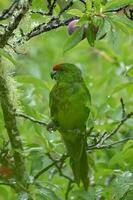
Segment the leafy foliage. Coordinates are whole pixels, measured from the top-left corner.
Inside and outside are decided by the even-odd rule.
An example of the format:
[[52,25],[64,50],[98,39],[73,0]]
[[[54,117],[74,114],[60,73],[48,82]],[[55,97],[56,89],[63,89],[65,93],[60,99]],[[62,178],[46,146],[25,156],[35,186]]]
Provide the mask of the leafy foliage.
[[[94,1],[86,0],[86,10],[82,2],[75,1],[72,7],[63,14],[62,18],[73,16],[79,19],[78,26],[81,27],[70,36],[67,33],[67,27],[62,27],[56,30],[52,30],[25,43],[21,47],[17,45],[16,50],[22,54],[15,54],[13,50],[7,45],[5,49],[0,50],[0,56],[2,56],[5,66],[10,68],[11,75],[14,75],[18,84],[19,104],[17,111],[32,116],[32,120],[18,117],[17,121],[23,142],[27,174],[28,191],[24,191],[20,193],[16,194],[14,188],[12,189],[8,186],[16,184],[14,176],[9,179],[9,184],[1,185],[6,178],[0,173],[0,199],[14,200],[15,199],[28,199],[29,192],[33,199],[46,199],[50,200],[63,199],[67,199],[96,200],[100,199],[107,200],[132,200],[133,192],[133,142],[132,138],[133,118],[126,120],[118,131],[106,141],[106,147],[101,149],[93,149],[88,151],[88,157],[90,168],[90,185],[88,191],[84,191],[83,186],[79,187],[68,178],[73,178],[69,162],[69,158],[61,156],[66,154],[66,150],[58,132],[49,133],[43,123],[35,123],[36,119],[42,122],[48,123],[49,119],[49,93],[54,83],[51,79],[49,74],[53,65],[57,63],[64,62],[72,63],[81,68],[86,84],[90,91],[92,100],[91,116],[87,124],[88,128],[94,127],[88,139],[88,145],[92,145],[93,140],[102,136],[104,132],[110,133],[118,125],[122,118],[123,112],[120,102],[120,98],[123,98],[125,111],[129,113],[133,111],[133,58],[132,54],[133,50],[133,39],[132,35],[133,31],[133,21],[124,14],[128,10],[120,10],[124,7],[133,5],[132,0],[104,1]],[[12,160],[12,152],[8,144],[9,152],[3,146],[3,141],[9,140],[5,131],[2,110],[0,110],[0,165],[4,164],[2,155],[7,158],[9,164],[14,167]],[[36,13],[31,13],[26,15],[21,25],[24,32],[28,32],[37,25],[49,21],[50,16],[42,16]],[[37,1],[33,0],[33,9],[47,9],[43,1]],[[17,41],[21,33],[17,30],[14,37],[10,39],[11,44]],[[54,10],[54,15],[57,15],[62,5],[60,0]],[[0,2],[1,7],[4,9],[10,2],[6,0]],[[131,137],[131,139],[118,143],[110,148],[109,144],[126,139]],[[87,26],[87,37],[83,39],[84,26]],[[38,173],[43,169],[43,173],[37,177]],[[16,69],[11,68],[11,65],[16,65]],[[94,27],[98,27],[95,32]]]

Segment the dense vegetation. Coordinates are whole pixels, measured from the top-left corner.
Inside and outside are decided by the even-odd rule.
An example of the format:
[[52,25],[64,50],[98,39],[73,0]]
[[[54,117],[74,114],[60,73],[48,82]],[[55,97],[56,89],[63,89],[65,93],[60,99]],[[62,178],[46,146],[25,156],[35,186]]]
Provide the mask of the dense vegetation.
[[[0,112],[0,200],[10,200],[19,199],[23,200],[30,199],[38,200],[42,199],[53,200],[59,199],[104,200],[132,200],[133,194],[133,106],[133,0],[120,0],[74,1],[49,1],[51,0],[31,1],[25,0],[17,1],[1,0],[0,3],[1,10],[0,17],[0,49],[1,60],[0,71],[0,101],[1,105]],[[82,71],[85,82],[91,94],[92,101],[91,114],[87,127],[89,131],[88,140],[88,156],[90,171],[89,175],[90,179],[90,185],[88,191],[85,191],[82,186],[78,187],[74,182],[68,156],[60,135],[58,131],[50,133],[46,127],[50,117],[49,110],[49,93],[55,82],[50,77],[50,73],[53,65],[64,62],[72,63],[79,67]],[[71,35],[68,34],[67,26],[71,20],[79,20],[78,25],[78,29]],[[85,26],[88,26],[84,40],[83,37]],[[9,10],[1,11],[12,5]],[[63,12],[59,12],[65,8]]]

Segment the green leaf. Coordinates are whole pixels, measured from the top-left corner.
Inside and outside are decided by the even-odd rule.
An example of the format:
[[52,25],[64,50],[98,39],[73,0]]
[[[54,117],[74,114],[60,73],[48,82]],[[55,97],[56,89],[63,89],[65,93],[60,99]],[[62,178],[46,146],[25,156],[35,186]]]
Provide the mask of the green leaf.
[[95,1],[94,2],[94,7],[97,12],[99,12],[101,7],[101,0],[97,0]]
[[49,90],[50,89],[47,83],[44,81],[35,77],[31,76],[20,76],[22,75],[18,76],[15,77],[18,82],[25,84],[32,84],[36,87],[47,88]]
[[87,33],[87,39],[90,45],[93,46],[94,46],[95,38],[96,40],[95,28],[93,24],[91,22],[88,26]]
[[73,192],[73,199],[78,200],[78,199],[83,200],[88,200],[88,198],[89,196],[89,200],[95,200],[96,198],[96,193],[95,189],[90,188],[89,192],[84,191],[80,191],[78,190]]
[[117,177],[116,178],[113,183],[113,195],[116,197],[113,199],[121,199],[124,195],[125,194],[127,193],[129,189],[133,187],[133,174],[131,172],[127,171],[123,173]]
[[0,55],[4,57],[10,61],[11,63],[12,61],[12,64],[16,65],[16,62],[10,54],[3,49],[0,48]]
[[88,0],[86,0],[86,3],[87,11],[91,11],[92,7],[92,1]]
[[89,191],[84,191],[83,189],[79,190],[74,190],[72,193],[72,199],[77,200],[94,200],[99,199],[99,195],[100,197],[102,193],[102,187],[98,187],[94,186],[92,187],[90,186],[88,190]]
[[128,82],[124,83],[123,83],[119,85],[113,90],[112,94],[116,93],[124,89],[128,89],[127,88],[132,86],[133,88],[133,81]]
[[83,38],[83,34],[84,28],[80,28],[76,30],[69,38],[66,43],[64,47],[64,52],[65,52],[71,49],[77,45],[82,39]]
[[88,24],[88,17],[85,13],[79,20],[76,24],[76,25],[81,26],[86,24],[87,22]]
[[127,70],[127,75],[133,77],[133,66],[131,67]]
[[72,9],[67,12],[67,13],[71,15],[78,16],[76,17],[81,17],[85,14],[83,12],[78,9]]
[[112,0],[110,1],[106,4],[105,8],[106,12],[107,10],[120,8],[126,5],[133,5],[133,0],[120,0],[114,1],[116,0]]
[[17,200],[28,200],[29,199],[28,195],[29,194],[25,192],[22,192],[18,193],[18,195]]
[[41,199],[50,200],[59,200],[59,199],[53,191],[47,188],[42,187],[44,188],[41,187],[40,189],[38,186],[38,189],[37,196],[41,198]]
[[125,146],[124,144],[123,152],[127,151],[128,149],[133,148],[133,140],[128,140],[130,141],[126,142]]
[[124,164],[122,152],[117,152],[119,153],[115,153],[115,155],[110,159],[109,163],[109,167],[111,167],[111,168],[117,165],[119,165],[122,169],[122,167]]
[[[128,191],[125,195],[125,199],[128,200],[132,200],[133,198],[133,188],[129,189]],[[123,197],[123,199],[124,199],[124,198]]]
[[131,149],[126,150],[123,154],[123,158],[125,162],[126,161],[129,165],[130,161],[133,161],[132,159],[133,153],[133,152],[133,148]]
[[100,23],[98,31],[96,35],[96,39],[98,40],[103,37],[106,33],[108,33],[109,30],[110,32],[110,26],[111,28],[109,21],[105,19],[101,19],[101,23]]
[[120,29],[127,34],[128,33],[130,32],[128,31],[133,31],[133,22],[130,20],[125,16],[119,16],[113,15],[115,16],[111,16],[110,19],[115,26],[115,27]]
[[5,200],[4,199],[5,196],[8,200],[9,198],[9,191],[7,187],[5,186],[0,186],[0,192],[1,190],[0,195],[0,199],[1,199]]

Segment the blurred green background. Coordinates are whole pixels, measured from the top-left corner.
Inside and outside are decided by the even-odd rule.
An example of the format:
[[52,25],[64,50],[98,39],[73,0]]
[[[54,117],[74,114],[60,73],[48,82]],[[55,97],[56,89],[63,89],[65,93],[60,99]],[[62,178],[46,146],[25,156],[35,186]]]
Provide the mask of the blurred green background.
[[[90,91],[92,99],[92,113],[94,128],[94,133],[96,130],[100,134],[104,132],[113,130],[117,123],[121,118],[122,114],[120,100],[122,96],[127,113],[133,111],[133,35],[125,35],[118,30],[115,40],[108,40],[109,36],[104,39],[96,42],[95,48],[90,47],[87,40],[83,40],[78,46],[63,54],[64,45],[69,37],[65,26],[60,28],[43,34],[36,37],[17,49],[25,55],[14,55],[17,62],[14,78],[18,83],[18,90],[20,103],[19,108],[25,113],[48,123],[49,119],[49,93],[55,82],[50,78],[50,73],[52,66],[58,63],[65,62],[72,63],[78,66],[82,71],[85,82]],[[125,180],[131,181],[133,187],[133,183],[130,179],[130,176],[133,171],[133,141],[128,141],[123,144],[117,145],[112,149],[98,150],[94,150],[89,154],[90,164],[90,175],[92,184],[88,192],[84,192],[82,188],[74,187],[70,195],[70,199],[89,199],[95,199],[101,195],[103,199],[111,200],[112,199],[120,199],[124,188]],[[26,164],[30,176],[34,175],[41,169],[46,166],[51,162],[45,154],[50,151],[57,158],[65,152],[64,146],[61,140],[59,132],[49,133],[44,127],[23,119],[18,119],[18,125],[25,148]],[[37,188],[31,186],[30,190],[35,196],[35,200],[46,199],[64,199],[65,194],[68,181],[58,175],[55,168],[51,168],[50,170],[40,177],[39,182],[42,186],[42,191],[46,196],[42,198]],[[111,137],[113,142],[133,135],[133,119],[129,119],[115,136]],[[12,200],[16,198],[14,192],[6,186],[0,186],[0,200]],[[33,25],[33,21],[42,20],[36,15],[30,20],[26,17],[22,25],[26,31]],[[72,173],[69,166],[69,160],[67,160],[64,172],[72,177]],[[0,8],[9,6],[9,1],[4,1],[0,0]],[[0,130],[4,138],[6,133],[1,123]],[[132,200],[131,193],[128,198],[127,200]],[[39,6],[38,2],[34,1],[35,6]],[[58,197],[54,196],[54,191]]]

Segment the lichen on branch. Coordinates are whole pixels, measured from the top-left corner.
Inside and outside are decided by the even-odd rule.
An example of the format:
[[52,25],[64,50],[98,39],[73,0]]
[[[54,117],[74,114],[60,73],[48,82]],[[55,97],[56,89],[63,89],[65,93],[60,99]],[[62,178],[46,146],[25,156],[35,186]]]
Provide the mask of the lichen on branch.
[[16,108],[16,103],[17,105],[15,98],[15,86],[14,82],[11,77],[8,76],[8,73],[1,60],[0,65],[0,101],[3,112],[5,127],[7,131],[10,142],[12,149],[15,165],[15,174],[16,180],[21,181],[23,182],[25,171],[24,161],[23,152],[22,142],[21,140],[19,131],[17,127],[15,112]]
[[[16,101],[14,97],[15,97],[15,89],[14,91],[15,86],[14,82],[10,76],[8,71],[2,61],[2,57],[0,57],[0,102],[3,113],[4,121],[7,132],[9,139],[14,160],[14,177],[17,184],[17,191],[23,191],[22,186],[22,184],[24,188],[26,184],[26,172],[25,168],[24,155],[22,142],[19,131],[17,127],[16,114],[16,107],[15,105]],[[11,37],[14,31],[18,26],[22,19],[25,15],[29,8],[31,4],[31,0],[21,0],[17,1],[14,1],[10,7],[4,11],[2,13],[0,16],[0,20],[3,20],[7,18],[12,17],[12,21],[11,19],[6,27],[5,25],[4,33],[3,31],[0,35],[0,48],[4,48],[8,43],[8,41]]]

